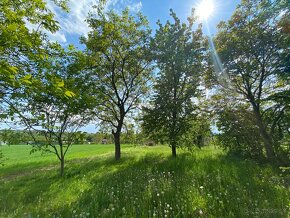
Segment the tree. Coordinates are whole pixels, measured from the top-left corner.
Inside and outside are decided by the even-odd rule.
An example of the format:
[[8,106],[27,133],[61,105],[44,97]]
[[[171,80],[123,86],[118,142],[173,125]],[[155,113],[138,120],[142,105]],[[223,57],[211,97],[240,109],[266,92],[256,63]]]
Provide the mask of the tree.
[[0,130],[0,141],[4,143],[4,144],[11,145],[21,144],[29,142],[31,139],[31,138],[27,132],[22,130],[16,130],[6,129],[2,129],[4,130]]
[[263,115],[268,103],[266,99],[272,94],[280,90],[285,90],[285,86],[278,82],[278,75],[286,75],[287,66],[289,70],[289,63],[285,62],[285,57],[289,55],[289,44],[287,44],[287,35],[279,25],[281,6],[283,3],[285,7],[288,1],[283,1],[276,3],[269,0],[261,0],[257,1],[249,0],[244,0],[238,7],[232,17],[228,22],[223,22],[219,24],[219,32],[215,40],[218,53],[223,63],[224,67],[223,71],[227,74],[231,83],[227,88],[239,94],[237,101],[243,101],[250,104],[255,118],[255,123],[258,127],[261,136],[263,140],[265,150],[268,159],[272,161],[275,157],[275,152],[273,146],[273,136],[266,123]]
[[[89,122],[90,112],[94,107],[92,99],[88,91],[90,87],[83,75],[78,73],[78,67],[76,63],[81,53],[73,50],[70,46],[67,51],[58,46],[59,52],[57,57],[51,57],[46,63],[42,63],[42,71],[38,73],[36,80],[39,82],[39,86],[27,87],[25,91],[11,102],[11,109],[15,117],[15,121],[24,126],[29,132],[34,142],[32,151],[40,150],[52,153],[56,155],[60,162],[60,175],[63,176],[64,170],[65,157],[72,144],[77,142],[84,135],[78,130]],[[42,141],[39,141],[39,136],[43,136]]]
[[86,51],[91,64],[88,71],[92,75],[90,80],[94,81],[95,92],[94,94],[95,98],[100,100],[96,114],[98,119],[110,125],[114,137],[115,147],[115,159],[118,160],[121,156],[121,146],[120,137],[125,119],[132,112],[136,109],[141,101],[141,97],[147,92],[147,86],[151,76],[150,69],[150,61],[147,56],[149,44],[150,32],[146,18],[140,14],[136,16],[130,15],[128,10],[124,10],[120,16],[111,10],[105,14],[99,14],[99,17],[89,16],[88,21],[89,25],[92,29],[87,38],[82,38],[82,42],[86,45]]
[[[0,113],[0,121],[14,115],[8,113],[6,102],[13,98],[16,91],[22,87],[32,85],[30,72],[33,70],[38,60],[43,60],[47,54],[45,48],[46,36],[39,30],[44,29],[50,32],[54,32],[58,30],[58,24],[54,19],[54,15],[46,7],[45,1],[41,0],[14,1],[6,0],[1,0],[0,5],[1,10],[0,19]],[[57,5],[66,10],[66,3],[62,0],[53,0]],[[28,25],[38,27],[32,30],[28,28]]]
[[[46,67],[44,67],[59,51],[59,45],[55,43],[50,42],[46,33],[49,32],[53,33],[60,29],[58,23],[54,18],[54,14],[46,7],[47,1],[41,0],[34,0],[16,1],[4,0],[0,2],[1,11],[0,16],[0,112],[0,120],[13,119],[14,115],[19,117],[20,108],[18,108],[20,102],[27,102],[26,96],[35,96],[41,93],[45,93],[43,87],[47,87],[49,84],[57,90],[57,97],[56,92],[46,93],[46,95],[51,95],[57,98],[66,98],[72,97],[72,92],[65,88],[64,82],[60,77],[53,75],[49,76],[48,71],[44,77],[42,70]],[[67,0],[49,0],[68,13]],[[99,0],[97,6],[100,10],[106,0]]]
[[189,121],[193,119],[194,105],[193,98],[198,96],[198,92],[199,78],[202,71],[202,65],[204,50],[202,46],[203,40],[201,26],[198,27],[196,31],[192,30],[194,22],[193,18],[188,18],[189,24],[181,23],[174,12],[170,9],[170,14],[175,22],[171,23],[169,21],[164,25],[158,22],[159,27],[156,31],[152,44],[153,55],[158,69],[157,80],[154,86],[154,92],[153,99],[150,106],[144,109],[143,126],[147,133],[153,133],[168,143],[172,150],[172,156],[176,157],[176,149],[181,136],[185,133],[189,125]]

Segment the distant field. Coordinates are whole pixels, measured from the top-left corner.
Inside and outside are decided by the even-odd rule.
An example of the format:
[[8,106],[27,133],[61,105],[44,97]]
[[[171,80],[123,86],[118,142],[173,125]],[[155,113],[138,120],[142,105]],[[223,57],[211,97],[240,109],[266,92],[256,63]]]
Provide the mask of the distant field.
[[290,191],[280,172],[268,166],[261,166],[251,161],[244,161],[237,158],[226,156],[223,151],[210,147],[197,150],[192,154],[179,150],[177,159],[171,158],[168,146],[157,146],[153,147],[122,145],[122,160],[114,162],[114,145],[74,145],[68,153],[66,162],[64,178],[60,178],[58,174],[59,163],[54,155],[35,153],[30,156],[30,146],[25,145],[1,146],[6,159],[5,165],[0,168],[0,217],[120,217],[276,217],[288,217],[290,206]]
[[[0,176],[4,174],[13,172],[17,173],[19,171],[23,172],[23,170],[28,170],[42,166],[45,166],[59,163],[58,159],[57,159],[56,155],[47,153],[37,152],[30,154],[31,149],[31,145],[13,145],[7,146],[1,146],[5,159],[5,166],[0,168]],[[109,153],[114,151],[114,145],[96,145],[90,144],[92,145],[86,144],[88,145],[73,145],[67,153],[66,160],[81,158],[88,157],[93,157],[100,154]],[[128,145],[125,145],[124,148],[128,147]]]
[[[5,160],[5,165],[0,168],[0,176],[14,172],[17,173],[18,171],[23,172],[23,170],[28,170],[42,166],[54,165],[60,163],[56,155],[48,153],[36,152],[30,154],[31,150],[31,145],[6,145],[0,147],[2,149]],[[99,155],[105,154],[109,156],[113,157],[114,153],[114,144],[86,144],[84,145],[73,145],[69,150],[66,156],[66,160],[70,160],[84,158],[93,158]],[[126,145],[122,145],[122,152],[125,156],[127,153],[133,151],[134,152],[135,146],[124,144]],[[157,150],[161,150],[169,150],[166,152],[170,152],[168,147],[160,146],[157,146],[153,149]],[[148,147],[144,147],[146,151]]]

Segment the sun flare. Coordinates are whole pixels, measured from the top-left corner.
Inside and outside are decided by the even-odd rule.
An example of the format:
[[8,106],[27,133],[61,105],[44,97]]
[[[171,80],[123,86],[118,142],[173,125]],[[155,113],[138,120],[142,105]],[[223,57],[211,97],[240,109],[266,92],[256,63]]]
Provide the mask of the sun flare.
[[202,0],[198,5],[196,10],[197,14],[197,16],[201,19],[206,19],[213,13],[214,9],[214,5],[212,0]]

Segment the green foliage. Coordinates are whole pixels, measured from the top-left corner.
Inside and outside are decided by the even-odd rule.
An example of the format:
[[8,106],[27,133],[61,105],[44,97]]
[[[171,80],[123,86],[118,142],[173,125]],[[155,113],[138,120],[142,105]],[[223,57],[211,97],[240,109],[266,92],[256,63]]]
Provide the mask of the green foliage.
[[[0,24],[0,100],[2,101],[4,97],[14,92],[14,90],[23,86],[28,86],[32,84],[32,77],[31,73],[37,64],[36,62],[44,59],[47,54],[45,46],[47,42],[44,34],[39,29],[44,29],[51,32],[57,31],[59,27],[57,23],[54,19],[54,14],[49,11],[46,7],[46,3],[41,0],[33,0],[17,1],[3,0],[0,4],[1,11]],[[34,29],[29,28],[33,26],[38,27]]]
[[290,156],[290,146],[289,148],[290,140],[290,128],[289,130],[290,124],[290,90],[284,90],[271,95],[266,100],[272,104],[264,113],[265,119],[269,125],[270,131],[273,136],[274,148],[277,155],[281,162],[285,164],[289,164]]
[[56,173],[57,162],[51,160],[49,156],[42,157],[38,153],[28,157],[29,151],[29,146],[15,146],[5,147],[5,155],[13,159],[2,168],[0,174],[2,183],[0,187],[0,199],[0,217],[18,216],[49,217],[55,216],[62,217],[154,217],[197,217],[201,216],[212,217],[274,217],[287,217],[289,213],[289,200],[290,194],[283,178],[279,176],[279,172],[268,166],[261,166],[251,161],[246,161],[227,156],[219,149],[205,148],[199,150],[193,155],[182,152],[179,157],[173,159],[165,146],[147,147],[140,147],[124,146],[125,157],[117,163],[113,161],[112,145],[81,145],[73,147],[68,156],[70,163],[67,170],[65,178],[59,178]]
[[189,127],[186,132],[182,136],[180,140],[181,147],[183,147],[193,152],[194,151],[196,147],[201,148],[209,144],[211,140],[212,135],[210,127],[211,123],[209,119],[203,115],[199,115],[194,119],[190,122]]
[[30,137],[28,132],[19,130],[3,129],[4,130],[0,130],[0,142],[8,145],[25,144],[33,140],[32,139],[31,137]]
[[254,116],[252,112],[247,108],[242,107],[233,109],[225,107],[221,112],[220,110],[218,118],[217,126],[221,132],[217,137],[223,147],[232,153],[249,158],[253,158],[257,160],[262,159],[264,157],[262,144],[262,140],[259,133],[259,130],[255,124]]
[[200,25],[196,31],[191,30],[195,21],[189,18],[189,24],[181,23],[174,12],[171,9],[171,15],[174,21],[173,23],[167,22],[164,26],[159,22],[159,27],[156,31],[155,37],[152,41],[152,50],[154,59],[159,70],[157,74],[157,80],[154,86],[154,93],[151,105],[144,109],[144,121],[143,126],[145,131],[152,134],[157,138],[162,140],[174,148],[178,146],[178,142],[180,138],[186,131],[193,116],[194,106],[192,98],[198,96],[197,86],[199,85],[199,78],[202,70],[203,50],[203,39]]

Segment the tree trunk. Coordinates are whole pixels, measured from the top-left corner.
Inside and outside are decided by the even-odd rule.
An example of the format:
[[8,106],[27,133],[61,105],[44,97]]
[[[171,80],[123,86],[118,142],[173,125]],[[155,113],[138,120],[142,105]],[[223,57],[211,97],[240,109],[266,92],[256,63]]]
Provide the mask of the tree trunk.
[[258,128],[259,126],[259,131],[264,143],[264,145],[266,152],[267,159],[271,161],[274,161],[275,155],[273,148],[273,144],[271,135],[268,133],[264,124],[258,107],[253,103],[252,104],[254,113],[256,120]]
[[264,142],[264,146],[266,151],[267,158],[271,161],[273,161],[275,156],[273,148],[273,145],[271,137],[267,132],[265,127],[263,123],[259,123],[259,122],[258,120],[258,124],[260,132],[260,133]]
[[115,159],[118,160],[121,158],[121,152],[120,137],[120,132],[117,131],[117,132],[112,135],[114,135],[115,151]]
[[118,125],[115,132],[113,129],[112,132],[114,137],[115,149],[115,160],[119,160],[121,157],[121,144],[120,139],[123,123],[125,115],[124,108],[125,107],[121,107],[120,110],[120,120],[118,120]]
[[176,158],[175,157],[177,156],[176,151],[176,145],[175,144],[171,146],[172,150],[172,157]]
[[63,143],[61,137],[58,138],[58,139],[60,150],[59,158],[60,160],[60,176],[62,177],[64,174],[64,165],[65,155],[63,149]]
[[[176,127],[177,113],[175,109],[174,110],[172,116],[172,124],[170,136],[170,142],[172,150],[172,157],[176,157],[177,153],[176,155],[176,146],[177,142],[176,137]],[[176,90],[174,90],[174,100],[176,97]]]
[[61,157],[60,164],[61,162],[60,167],[60,176],[62,177],[64,174],[64,157]]

